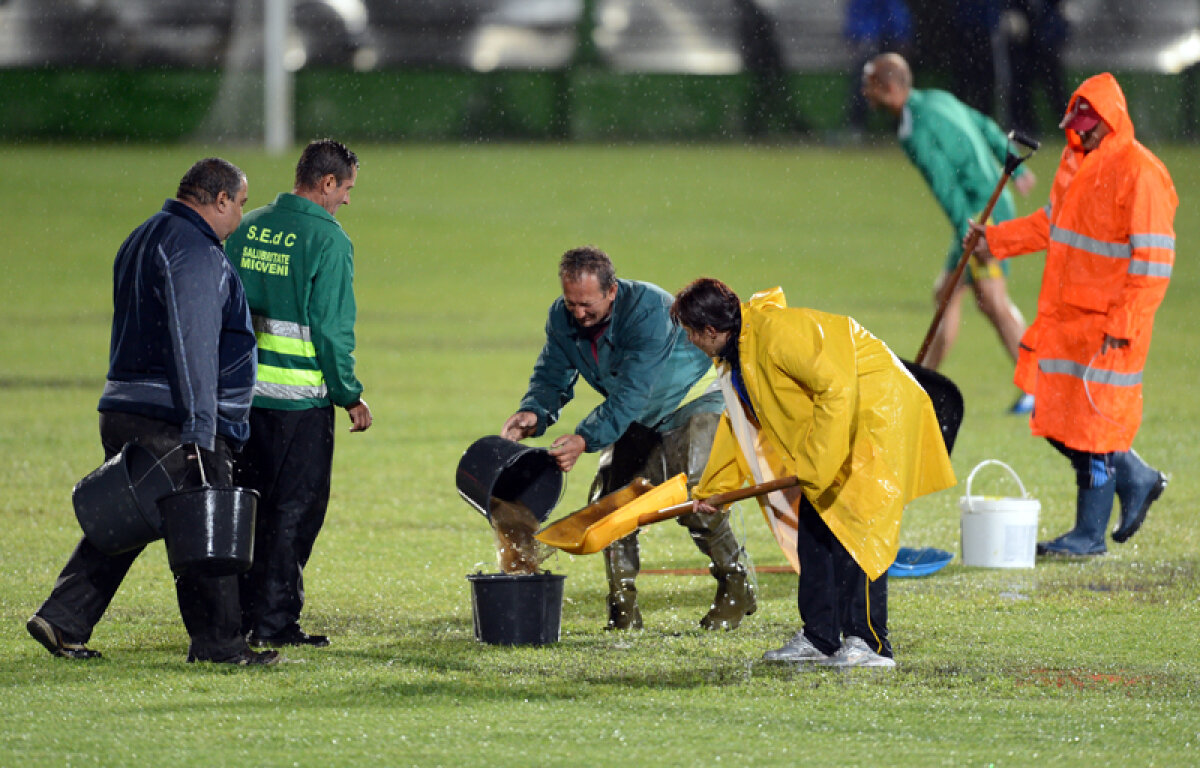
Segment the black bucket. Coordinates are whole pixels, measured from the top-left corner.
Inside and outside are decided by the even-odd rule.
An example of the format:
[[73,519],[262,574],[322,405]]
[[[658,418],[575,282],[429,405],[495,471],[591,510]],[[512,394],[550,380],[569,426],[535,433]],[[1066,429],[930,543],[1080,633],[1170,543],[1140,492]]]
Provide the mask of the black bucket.
[[955,383],[942,374],[907,360],[902,360],[909,371],[930,397],[948,454],[952,453],[958,431],[964,416],[965,410],[963,396]]
[[562,473],[555,460],[546,449],[529,447],[497,436],[487,436],[479,439],[464,452],[456,470],[456,486],[461,496],[486,517],[490,517],[491,497],[525,505],[539,521],[544,523],[559,500],[563,485]]
[[481,642],[497,645],[542,645],[558,642],[560,637],[561,615],[565,575],[546,573],[525,575],[476,573],[467,577],[472,585],[472,601],[475,638]]
[[158,503],[163,522],[169,564],[173,573],[209,576],[226,576],[245,572],[250,568],[253,558],[255,522],[258,492],[247,488],[204,486],[175,492],[160,499]]
[[156,501],[175,489],[166,469],[151,451],[135,443],[128,443],[118,453],[76,484],[72,496],[76,516],[86,538],[99,550],[110,555],[120,554],[148,544],[162,537],[162,525]]

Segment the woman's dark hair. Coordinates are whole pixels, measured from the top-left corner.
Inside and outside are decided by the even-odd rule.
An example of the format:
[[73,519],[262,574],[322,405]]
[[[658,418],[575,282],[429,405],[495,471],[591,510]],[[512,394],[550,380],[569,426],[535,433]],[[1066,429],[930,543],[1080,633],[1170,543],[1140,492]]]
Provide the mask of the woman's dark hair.
[[735,338],[739,335],[741,324],[740,299],[724,282],[711,278],[699,278],[685,287],[676,294],[670,313],[672,318],[677,324],[696,330],[702,330],[709,326],[721,332],[730,331]]

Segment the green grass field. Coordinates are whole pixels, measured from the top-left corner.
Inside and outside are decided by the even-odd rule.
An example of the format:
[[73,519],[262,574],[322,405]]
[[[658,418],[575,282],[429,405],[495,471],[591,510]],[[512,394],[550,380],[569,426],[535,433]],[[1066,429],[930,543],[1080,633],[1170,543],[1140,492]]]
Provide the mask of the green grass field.
[[[112,256],[127,232],[162,204],[192,160],[218,151],[248,171],[252,207],[290,187],[292,156],[275,160],[250,149],[8,146],[0,150],[0,170],[9,186],[2,226],[7,245],[0,297],[0,766],[57,765],[435,766],[648,765],[1194,765],[1200,742],[1200,668],[1194,629],[1200,621],[1199,430],[1194,322],[1186,320],[1200,286],[1192,255],[1199,238],[1200,150],[1162,148],[1179,190],[1178,259],[1146,372],[1145,419],[1136,447],[1173,479],[1141,533],[1103,558],[1010,571],[951,566],[927,579],[891,581],[891,632],[900,667],[892,673],[799,671],[758,662],[798,628],[793,576],[761,573],[759,611],[733,633],[707,634],[697,628],[714,590],[708,576],[642,575],[643,632],[605,633],[602,558],[558,555],[548,567],[567,576],[561,643],[539,648],[487,647],[473,640],[468,573],[496,569],[490,529],[456,494],[453,471],[463,450],[513,412],[540,346],[546,306],[557,295],[556,258],[568,247],[591,242],[609,251],[621,274],[675,290],[699,274],[723,278],[742,294],[782,284],[791,303],[854,316],[903,355],[914,356],[932,314],[929,292],[949,239],[948,227],[917,174],[894,146],[860,149],[694,147],[362,146],[359,186],[339,217],[356,242],[360,370],[377,423],[365,435],[349,435],[341,418],[330,515],[307,572],[306,628],[334,636],[331,648],[287,652],[293,663],[262,671],[183,663],[187,644],[162,547],[156,543],[140,558],[91,641],[106,657],[92,664],[51,659],[23,630],[80,535],[70,505],[71,486],[101,461],[95,406],[106,370]],[[960,487],[915,501],[906,514],[901,543],[959,551],[959,499],[971,468],[987,457],[1008,461],[1042,504],[1040,535],[1057,535],[1073,522],[1074,485],[1068,463],[1004,411],[1015,394],[1001,347],[981,314],[969,309],[958,345],[944,369],[963,389],[968,412],[953,459]],[[643,533],[643,568],[698,568],[706,565],[678,526],[667,522]],[[754,507],[743,506],[741,523],[758,566],[784,563]],[[1028,315],[1034,308],[1042,258],[1032,256],[1013,264],[1012,296]],[[560,513],[582,505],[595,456],[571,472]],[[1048,147],[1031,162],[1042,181],[1022,212],[1044,203],[1058,151]],[[585,391],[540,445],[573,426],[597,400]],[[976,492],[1015,493],[1000,472],[978,476]]]

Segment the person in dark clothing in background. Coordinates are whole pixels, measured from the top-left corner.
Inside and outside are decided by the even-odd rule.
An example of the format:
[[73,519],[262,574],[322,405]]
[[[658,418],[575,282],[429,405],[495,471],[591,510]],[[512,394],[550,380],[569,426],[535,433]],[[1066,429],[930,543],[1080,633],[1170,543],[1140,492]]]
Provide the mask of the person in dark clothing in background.
[[996,75],[993,37],[998,27],[1000,15],[1000,0],[957,0],[953,5],[950,15],[953,20],[954,43],[951,47],[951,91],[962,102],[987,116],[994,115]]
[[1011,76],[1009,111],[1012,127],[1034,136],[1041,134],[1034,103],[1034,95],[1039,84],[1044,90],[1050,114],[1057,116],[1065,112],[1068,94],[1065,83],[1065,69],[1063,51],[1069,32],[1067,21],[1061,11],[1061,0],[1010,0],[1003,18],[1003,25],[1007,38],[1009,65]]
[[842,32],[851,54],[851,67],[849,71],[849,91],[846,108],[848,128],[858,131],[864,130],[867,124],[868,104],[861,91],[861,73],[864,66],[877,55],[887,51],[893,51],[907,58],[911,56],[913,29],[912,17],[904,0],[847,0]]
[[744,128],[747,135],[756,139],[770,133],[773,123],[781,123],[786,133],[805,134],[811,129],[793,102],[793,96],[789,91],[788,74],[776,30],[776,22],[772,15],[763,9],[757,0],[731,0],[737,15],[737,38],[744,68],[751,78],[744,114]]
[[[176,486],[199,484],[201,461],[207,478],[219,486],[231,484],[231,451],[246,442],[255,371],[255,340],[241,283],[220,244],[239,224],[248,193],[245,173],[225,160],[210,157],[193,165],[182,178],[176,196],[126,238],[115,259],[110,365],[99,406],[101,442],[107,459],[119,454],[125,444],[133,441],[160,458]],[[57,580],[51,595],[27,622],[27,631],[54,656],[76,659],[98,658],[100,653],[85,646],[142,547],[117,555],[106,555],[85,538],[80,541]],[[237,576],[213,577],[182,573],[174,578],[180,610],[190,641],[187,661],[207,661],[240,665],[269,665],[278,662],[278,652],[253,652],[240,631]]]

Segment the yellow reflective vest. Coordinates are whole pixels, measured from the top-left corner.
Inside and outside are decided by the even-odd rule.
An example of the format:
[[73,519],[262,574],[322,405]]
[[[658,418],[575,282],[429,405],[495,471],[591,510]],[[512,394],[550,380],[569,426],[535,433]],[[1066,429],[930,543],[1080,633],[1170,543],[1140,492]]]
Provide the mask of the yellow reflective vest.
[[781,289],[758,293],[742,306],[742,325],[738,346],[744,382],[766,449],[748,458],[739,445],[728,413],[724,414],[703,476],[693,495],[698,499],[738,488],[753,480],[749,461],[767,461],[774,476],[797,475],[802,493],[872,581],[882,575],[895,559],[903,510],[909,500],[952,486],[956,482],[930,399],[888,347],[851,318],[802,308],[787,308]]

